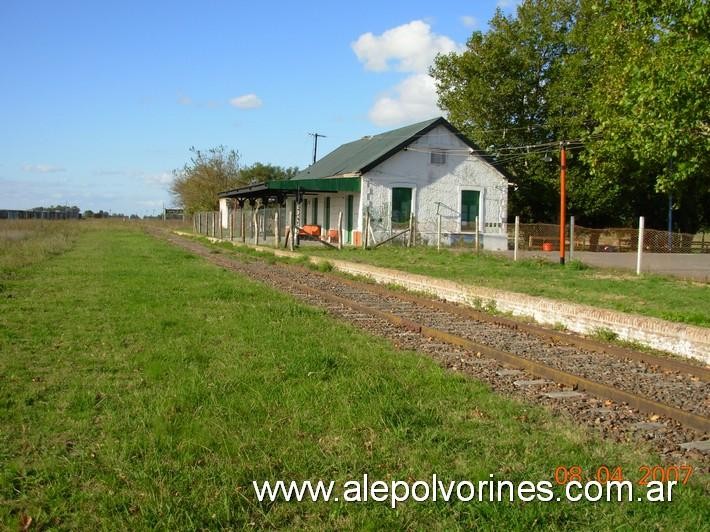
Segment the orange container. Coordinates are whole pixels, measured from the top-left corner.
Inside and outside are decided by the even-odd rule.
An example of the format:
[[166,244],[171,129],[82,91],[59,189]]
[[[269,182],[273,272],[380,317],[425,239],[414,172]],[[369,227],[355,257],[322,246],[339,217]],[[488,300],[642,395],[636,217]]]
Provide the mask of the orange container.
[[309,236],[319,237],[321,234],[321,227],[318,225],[303,225],[299,233],[300,235]]
[[337,229],[329,229],[328,231],[328,235],[327,235],[330,242],[334,242],[337,243],[338,241],[338,233]]
[[553,243],[548,242],[544,242],[542,245],[542,250],[545,251],[554,251],[554,247]]

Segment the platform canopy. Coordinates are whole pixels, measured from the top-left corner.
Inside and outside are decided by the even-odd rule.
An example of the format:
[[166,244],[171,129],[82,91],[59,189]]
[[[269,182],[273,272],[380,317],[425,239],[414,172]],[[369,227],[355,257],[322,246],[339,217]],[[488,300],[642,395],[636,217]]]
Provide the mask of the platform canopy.
[[252,184],[219,193],[219,198],[228,198],[235,199],[243,205],[244,200],[251,202],[260,199],[265,203],[274,202],[281,204],[289,197],[301,198],[306,195],[312,194],[345,192],[350,193],[356,193],[360,191],[360,177],[336,177],[330,178],[287,180],[275,180]]

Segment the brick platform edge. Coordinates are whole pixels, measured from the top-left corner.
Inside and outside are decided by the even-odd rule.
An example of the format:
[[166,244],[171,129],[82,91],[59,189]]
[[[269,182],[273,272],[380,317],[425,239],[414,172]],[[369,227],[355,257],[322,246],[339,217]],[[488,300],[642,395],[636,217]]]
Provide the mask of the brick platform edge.
[[[636,315],[512,292],[468,285],[380,267],[328,258],[310,257],[312,263],[330,262],[335,270],[353,275],[364,276],[378,283],[392,284],[414,291],[430,294],[445,300],[464,304],[477,308],[493,308],[498,311],[531,318],[540,323],[564,327],[578,333],[592,335],[601,330],[614,332],[619,339],[636,342],[643,345],[710,364],[710,329],[666,321],[661,319]],[[295,258],[302,257],[300,253],[232,242],[236,246],[244,245],[279,256]],[[184,236],[195,236],[190,233],[175,232]],[[209,238],[214,243],[221,239]]]

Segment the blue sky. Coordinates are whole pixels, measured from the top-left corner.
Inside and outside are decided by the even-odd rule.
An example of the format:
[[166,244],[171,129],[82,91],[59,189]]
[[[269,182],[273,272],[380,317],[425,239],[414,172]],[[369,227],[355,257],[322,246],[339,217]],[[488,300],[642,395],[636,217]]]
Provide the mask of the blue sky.
[[307,166],[312,156],[312,131],[328,135],[319,141],[319,157],[347,141],[441,114],[436,108],[432,82],[425,72],[436,52],[460,50],[473,30],[483,30],[499,4],[506,12],[515,8],[512,0],[420,2],[353,2],[131,1],[65,1],[1,0],[0,13],[0,208],[24,208],[52,204],[75,204],[84,209],[151,215],[172,202],[168,189],[172,171],[189,161],[191,145],[204,150],[221,144],[239,151],[243,165],[258,161],[286,166]]

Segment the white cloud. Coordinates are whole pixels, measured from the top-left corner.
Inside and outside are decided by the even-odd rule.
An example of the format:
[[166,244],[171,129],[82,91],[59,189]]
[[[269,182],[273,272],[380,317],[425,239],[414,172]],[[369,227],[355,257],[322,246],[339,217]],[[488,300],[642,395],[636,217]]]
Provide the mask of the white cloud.
[[251,93],[233,98],[229,101],[230,105],[242,109],[249,109],[258,108],[262,106],[262,100],[256,95],[252,93]]
[[[411,74],[397,85],[377,99],[368,114],[370,121],[379,126],[394,126],[430,118],[442,114],[437,105],[435,81],[427,73],[438,53],[460,52],[465,48],[446,36],[433,33],[429,24],[421,20],[416,20],[409,23],[387,30],[378,36],[368,33],[361,35],[351,46],[355,54],[367,70],[381,72],[393,69]],[[462,17],[462,22],[472,24],[478,23],[473,17]]]
[[184,95],[180,95],[177,100],[177,103],[181,105],[191,105],[193,102],[192,98],[188,96]]
[[475,17],[471,16],[462,16],[460,19],[462,23],[465,27],[473,29],[474,28],[478,27],[479,23],[477,19]]
[[27,164],[22,166],[22,170],[25,172],[36,173],[52,173],[65,172],[66,168],[51,165],[41,164]]
[[393,89],[390,93],[378,98],[368,114],[369,119],[378,126],[393,126],[403,124],[407,122],[414,122],[434,117],[441,114],[441,110],[437,106],[437,97],[434,79],[426,74],[415,74],[406,78]]
[[173,180],[173,175],[169,172],[164,172],[157,174],[150,174],[145,176],[145,182],[150,185],[165,186],[171,184]]
[[380,72],[389,70],[392,62],[397,70],[404,72],[425,73],[438,53],[447,53],[460,50],[460,46],[448,37],[432,33],[430,24],[420,20],[416,20],[409,23],[387,30],[378,37],[370,32],[361,35],[351,46],[359,61],[364,63],[366,70]]

